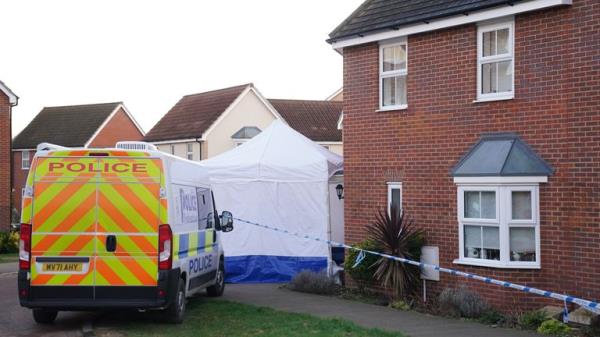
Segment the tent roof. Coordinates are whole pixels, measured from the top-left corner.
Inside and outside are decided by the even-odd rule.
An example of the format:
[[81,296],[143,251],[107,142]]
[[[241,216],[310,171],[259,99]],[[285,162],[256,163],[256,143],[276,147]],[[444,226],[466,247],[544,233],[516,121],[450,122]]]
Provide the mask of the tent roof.
[[553,168],[547,163],[527,144],[514,133],[498,133],[494,134],[484,134],[478,142],[463,157],[452,170],[452,175],[456,177],[477,176],[549,176],[554,172]]
[[260,180],[297,182],[306,181],[327,181],[331,175],[343,168],[343,161],[342,157],[329,151],[307,138],[284,123],[276,120],[265,130],[244,144],[220,155],[200,162],[211,170],[211,179],[220,180]]

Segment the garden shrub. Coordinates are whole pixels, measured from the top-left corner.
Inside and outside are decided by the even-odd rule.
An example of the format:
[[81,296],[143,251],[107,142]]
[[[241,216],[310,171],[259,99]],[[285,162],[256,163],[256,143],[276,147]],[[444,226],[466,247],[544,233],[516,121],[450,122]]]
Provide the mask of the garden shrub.
[[[358,250],[349,249],[347,258],[345,259],[344,266],[344,272],[352,277],[352,279],[358,282],[360,286],[364,285],[360,283],[366,283],[371,284],[375,281],[374,274],[375,270],[374,266],[378,259],[378,256],[365,253],[365,258],[354,269],[353,267],[359,254]],[[377,252],[381,252],[381,249],[371,240],[364,240],[354,246],[354,247]]]
[[572,329],[567,325],[555,319],[551,319],[545,321],[541,324],[537,330],[537,332],[542,334],[554,336],[564,337],[568,336]]
[[542,323],[550,318],[546,312],[542,310],[535,310],[537,311],[526,312],[520,315],[518,319],[518,322],[521,328],[526,329],[534,330],[538,328]]
[[445,315],[455,316],[469,318],[480,318],[487,312],[491,310],[490,306],[479,294],[464,287],[458,288],[447,288],[443,290],[439,297],[440,308]]
[[478,319],[479,322],[488,325],[496,325],[505,323],[507,320],[507,318],[496,310],[491,309],[489,310],[484,312]]
[[[396,204],[390,206],[390,210],[382,209],[378,212],[374,222],[366,226],[366,230],[369,239],[373,240],[377,246],[381,248],[384,253],[409,260],[420,261],[421,249],[425,242],[424,232],[416,226],[412,218],[408,217]],[[383,257],[379,257],[375,263],[374,276],[382,287],[392,290],[395,298],[404,298],[415,293],[416,289],[420,282],[420,269],[416,266]]]
[[18,253],[19,249],[19,237],[18,233],[14,232],[0,232],[0,254]]
[[289,284],[290,289],[301,292],[325,295],[331,295],[337,293],[339,287],[338,286],[333,279],[328,276],[325,271],[317,272],[307,270],[303,270],[294,276]]
[[398,300],[389,304],[390,307],[396,309],[400,310],[407,311],[411,309],[411,305],[402,300]]

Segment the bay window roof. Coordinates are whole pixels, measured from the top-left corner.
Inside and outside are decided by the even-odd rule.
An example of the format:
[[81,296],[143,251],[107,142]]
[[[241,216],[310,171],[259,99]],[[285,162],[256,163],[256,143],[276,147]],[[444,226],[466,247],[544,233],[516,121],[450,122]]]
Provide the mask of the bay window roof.
[[492,134],[484,134],[480,139],[458,162],[451,171],[452,176],[457,177],[496,176],[548,176],[554,173],[554,169],[547,163],[526,143],[522,140],[514,133],[494,133]]

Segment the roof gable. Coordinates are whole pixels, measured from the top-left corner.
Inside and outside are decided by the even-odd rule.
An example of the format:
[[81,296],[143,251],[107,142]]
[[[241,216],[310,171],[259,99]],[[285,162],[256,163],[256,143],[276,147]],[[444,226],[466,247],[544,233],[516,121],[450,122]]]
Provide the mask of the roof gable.
[[303,100],[269,99],[269,101],[287,123],[297,131],[314,141],[342,142],[342,132],[337,126],[339,117],[342,110],[342,102],[333,101]]
[[514,133],[499,133],[497,134],[485,134],[481,138],[463,157],[455,166],[451,172],[454,177],[497,176],[548,176],[554,173],[554,169],[547,163],[527,144],[523,141]]
[[13,149],[31,149],[44,142],[70,147],[84,147],[92,137],[118,107],[122,106],[122,102],[112,102],[112,103],[51,107],[45,107],[41,111],[13,140]]
[[1,81],[0,82],[0,91],[2,91],[9,99],[9,103],[14,106],[17,105],[18,101],[18,96],[9,88]]
[[252,87],[252,83],[243,85],[196,94],[189,95],[185,96],[165,115],[161,119],[145,136],[145,141],[158,141],[197,138],[201,138],[203,135],[214,123],[248,87]]

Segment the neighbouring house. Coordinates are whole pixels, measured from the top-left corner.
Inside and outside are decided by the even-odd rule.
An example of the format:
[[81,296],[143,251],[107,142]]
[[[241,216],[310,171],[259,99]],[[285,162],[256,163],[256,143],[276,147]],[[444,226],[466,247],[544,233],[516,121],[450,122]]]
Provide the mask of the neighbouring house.
[[276,99],[269,99],[269,101],[280,114],[288,125],[308,138],[337,154],[343,155],[342,131],[337,127],[338,123],[338,119],[341,114],[342,108],[342,102],[336,101],[300,100]]
[[[337,102],[313,101],[268,100],[251,83],[243,85],[185,96],[145,135],[145,141],[155,144],[159,150],[192,160],[203,160],[224,152],[242,144],[261,132],[275,120],[282,120],[309,138],[333,151],[341,151],[341,131],[337,138],[330,135],[328,130],[336,127],[337,118],[341,110],[341,104]],[[335,115],[335,119],[332,124],[330,115]],[[330,114],[325,117],[320,114]],[[274,105],[280,104],[279,108]]]
[[11,172],[10,168],[11,162],[11,120],[12,108],[18,104],[18,97],[0,80],[0,232],[4,232],[9,230],[11,222],[11,213],[12,215],[10,188],[11,186]]
[[29,169],[38,144],[43,143],[49,143],[67,147],[84,147],[89,148],[114,147],[117,141],[138,141],[143,139],[145,133],[122,102],[51,107],[45,107],[13,140],[12,150],[13,158],[12,170],[13,174],[12,193],[13,207],[20,211],[23,190]]
[[[365,225],[372,222],[377,211],[395,202],[426,232],[427,245],[439,248],[439,262],[442,266],[590,299],[600,300],[600,6],[596,0],[466,1],[427,2],[412,0],[367,0],[331,33],[328,42],[343,55],[344,71],[343,127],[344,137],[345,224],[346,242],[354,243],[365,239]],[[503,311],[533,308],[550,303],[545,298],[442,273],[439,281],[428,281],[427,294],[435,295],[445,288],[467,284]]]

